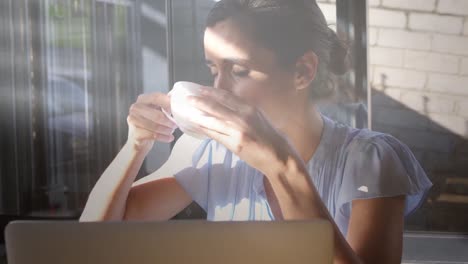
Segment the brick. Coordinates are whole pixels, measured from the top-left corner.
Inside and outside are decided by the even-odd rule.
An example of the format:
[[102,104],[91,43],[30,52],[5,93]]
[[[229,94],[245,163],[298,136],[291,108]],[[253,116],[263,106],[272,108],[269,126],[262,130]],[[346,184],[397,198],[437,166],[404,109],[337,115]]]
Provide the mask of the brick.
[[[389,134],[397,138],[399,137],[399,135],[404,129],[398,127],[390,126],[380,123],[376,120],[373,120],[372,130],[384,133]],[[378,108],[376,109],[379,111],[382,109]]]
[[404,66],[407,68],[437,72],[444,73],[458,73],[458,68],[459,60],[457,56],[445,55],[434,53],[429,52],[413,51],[407,50],[405,53]]
[[[450,157],[453,155],[447,155],[447,153],[440,152],[434,151],[426,151],[425,160],[425,167],[432,169],[430,170],[436,169],[440,171],[446,170],[453,171],[455,164],[453,157]],[[452,145],[452,149],[453,147],[453,141],[448,143]]]
[[402,104],[406,107],[410,109],[421,113],[425,112],[425,103],[424,96],[420,93],[403,93],[403,95],[401,99],[400,100]]
[[468,37],[445,35],[436,34],[435,36],[434,34],[433,41],[432,50],[440,52],[453,54],[464,55],[468,55]]
[[388,47],[403,48],[419,50],[430,50],[430,44],[431,38],[430,34],[409,32],[408,31],[392,29],[379,29],[378,46]]
[[440,0],[438,3],[437,7],[437,11],[438,13],[442,13],[460,15],[468,15],[468,1],[466,0]]
[[461,72],[459,72],[463,75],[468,75],[468,58],[463,58],[462,60],[461,67]]
[[372,26],[384,27],[395,28],[405,28],[407,22],[405,13],[400,11],[393,11],[374,8],[370,8],[369,11],[369,25]]
[[458,34],[462,32],[463,28],[463,18],[459,17],[447,16],[436,15],[430,14],[412,13],[409,17],[409,28],[413,30],[417,30],[435,32],[453,34]]
[[430,124],[429,119],[425,116],[411,110],[403,108],[375,107],[373,110],[373,122],[384,125],[391,126],[406,128],[410,128],[422,130],[426,130]]
[[429,114],[429,115],[432,120],[433,121],[431,125],[435,130],[443,132],[453,133],[460,136],[467,136],[468,134],[468,120],[465,118],[457,116],[452,115],[434,114]]
[[403,66],[404,50],[400,49],[387,48],[375,47],[371,47],[369,51],[369,60],[370,64],[374,65],[393,66],[399,67]]
[[381,0],[368,0],[368,6],[373,7],[379,6],[381,4]]
[[401,107],[400,98],[401,94],[401,90],[399,89],[392,88],[388,88],[383,91],[373,90],[372,91],[372,105],[375,106],[385,106],[397,108]]
[[426,74],[422,72],[417,71],[400,69],[392,68],[380,67],[376,67],[374,74],[373,84],[389,87],[396,87],[417,89],[421,89],[424,87],[426,79]]
[[377,28],[371,27],[370,26],[368,33],[369,41],[369,45],[372,46],[376,45],[377,44],[378,30]]
[[468,35],[468,18],[465,18],[464,29],[464,35]]
[[[453,144],[450,136],[444,134],[428,131],[417,131],[409,129],[405,129],[405,133],[400,133],[398,138],[412,149],[415,148],[423,150],[426,152],[429,151],[433,151],[445,153],[449,153],[453,151]],[[425,118],[428,120],[426,116]]]
[[318,4],[324,15],[327,21],[327,23],[334,24],[336,24],[336,6],[335,4],[319,3]]
[[401,101],[406,107],[424,114],[429,113],[444,113],[446,114],[453,113],[455,103],[455,99],[445,98],[437,95],[425,93],[415,92],[405,92],[401,96]]
[[382,2],[382,6],[386,7],[395,8],[406,10],[410,10],[429,11],[433,11],[435,7],[435,0],[414,0],[410,1],[406,0],[383,0]]
[[460,116],[467,117],[468,119],[468,98],[466,98],[466,100],[459,102],[458,113]]
[[430,74],[428,80],[427,88],[432,91],[441,93],[445,94],[460,95],[468,95],[468,77],[461,77],[453,75]]

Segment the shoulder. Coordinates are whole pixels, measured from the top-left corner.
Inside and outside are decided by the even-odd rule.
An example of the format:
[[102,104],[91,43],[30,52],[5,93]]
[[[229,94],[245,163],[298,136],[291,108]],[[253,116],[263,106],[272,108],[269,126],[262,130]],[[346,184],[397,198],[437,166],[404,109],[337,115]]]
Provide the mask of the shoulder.
[[408,212],[416,208],[423,195],[428,189],[432,185],[420,164],[407,145],[391,135],[364,129],[351,129],[347,136],[347,144],[343,147],[344,161],[339,204],[343,205],[355,199],[366,199],[384,197],[390,197],[402,195],[407,195],[412,198],[407,200],[406,208]]
[[410,152],[409,148],[402,142],[393,136],[389,134],[373,131],[366,129],[356,129],[351,132],[348,136],[346,150],[353,154],[353,153],[358,152],[370,153],[375,152],[379,157],[383,157],[390,152],[395,152],[400,155],[408,155]]
[[[382,133],[365,129],[354,129],[348,136],[347,140],[348,144],[344,146],[344,151],[346,158],[346,166],[350,171],[359,172],[363,174],[370,175],[374,174],[373,177],[380,177],[395,178],[394,174],[421,174],[422,170],[418,161],[408,146],[390,134]],[[361,175],[360,177],[365,177]]]
[[389,134],[388,134],[367,129],[358,129],[333,121],[329,119],[325,119],[328,131],[326,131],[328,140],[326,140],[329,145],[335,145],[335,149],[339,150],[343,154],[347,156],[352,156],[357,153],[366,153],[375,152],[381,154],[383,154],[394,151],[401,152],[407,154],[410,152],[409,148],[401,141]]

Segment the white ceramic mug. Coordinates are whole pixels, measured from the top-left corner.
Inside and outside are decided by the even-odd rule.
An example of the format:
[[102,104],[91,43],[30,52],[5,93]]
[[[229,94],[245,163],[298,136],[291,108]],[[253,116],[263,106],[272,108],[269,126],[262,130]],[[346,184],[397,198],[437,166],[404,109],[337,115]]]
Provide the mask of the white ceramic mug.
[[204,135],[200,134],[194,132],[194,124],[189,121],[189,118],[195,116],[204,116],[203,112],[191,106],[187,99],[188,96],[199,95],[199,89],[203,86],[198,84],[190,82],[181,81],[175,83],[172,90],[168,94],[170,97],[171,105],[171,109],[172,115],[168,113],[163,109],[162,110],[165,115],[170,119],[177,124],[181,131],[190,136],[200,139],[204,139],[208,138]]

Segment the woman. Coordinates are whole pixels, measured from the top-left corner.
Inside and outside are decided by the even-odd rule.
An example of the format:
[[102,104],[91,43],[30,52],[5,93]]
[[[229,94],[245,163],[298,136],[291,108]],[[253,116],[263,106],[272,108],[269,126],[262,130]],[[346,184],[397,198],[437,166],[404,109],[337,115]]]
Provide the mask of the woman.
[[210,11],[204,36],[205,58],[214,78],[214,88],[205,88],[201,96],[191,98],[191,104],[206,113],[208,117],[192,121],[198,124],[196,132],[209,136],[210,140],[198,141],[183,135],[177,142],[169,159],[161,169],[134,183],[137,172],[154,141],[171,142],[176,125],[164,116],[159,109],[170,109],[168,96],[160,93],[141,95],[131,108],[128,118],[129,136],[126,144],[98,181],[91,194],[80,221],[95,221],[131,219],[158,220],[170,219],[194,200],[206,210],[208,220],[284,220],[327,219],[333,224],[335,231],[335,263],[400,263],[404,215],[415,209],[431,184],[424,172],[408,148],[391,136],[370,131],[353,129],[336,123],[322,116],[315,108],[315,102],[330,93],[329,77],[333,74],[343,74],[346,70],[347,51],[334,32],[327,27],[324,17],[315,1],[267,0],[222,0]]

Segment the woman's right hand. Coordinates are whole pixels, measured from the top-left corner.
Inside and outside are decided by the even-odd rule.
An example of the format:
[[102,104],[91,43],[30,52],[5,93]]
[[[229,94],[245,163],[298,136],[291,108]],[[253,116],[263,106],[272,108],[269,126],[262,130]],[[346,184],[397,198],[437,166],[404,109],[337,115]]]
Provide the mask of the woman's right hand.
[[127,143],[132,145],[136,150],[148,153],[152,147],[155,141],[159,141],[168,143],[174,140],[173,132],[177,127],[177,125],[167,117],[160,109],[163,108],[168,112],[170,112],[170,97],[166,94],[155,92],[157,93],[143,94],[139,95],[137,101],[131,105],[127,119],[127,121],[129,128]]

